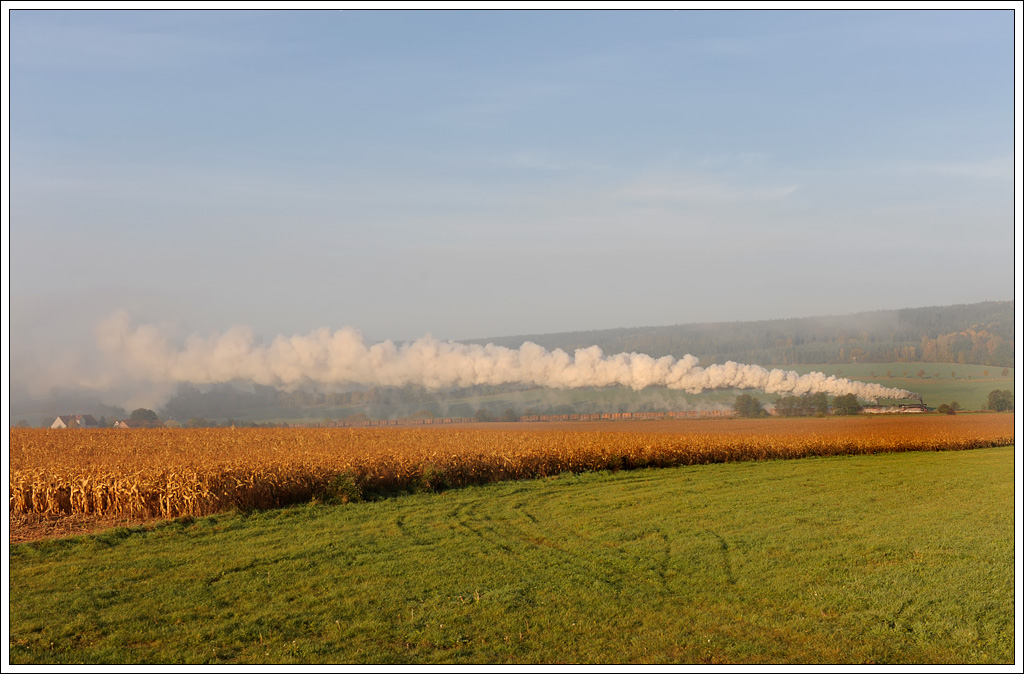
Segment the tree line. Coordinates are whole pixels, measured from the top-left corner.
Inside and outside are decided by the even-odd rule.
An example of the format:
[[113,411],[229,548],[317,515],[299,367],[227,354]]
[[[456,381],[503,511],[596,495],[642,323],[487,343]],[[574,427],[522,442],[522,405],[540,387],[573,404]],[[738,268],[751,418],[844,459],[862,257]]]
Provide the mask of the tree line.
[[[833,415],[852,415],[861,413],[864,409],[854,393],[830,397],[824,392],[802,394],[801,396],[777,396],[774,402],[774,415],[786,417],[801,417]],[[737,416],[747,418],[765,417],[769,414],[760,399],[748,394],[742,394],[736,397],[732,408]],[[1010,390],[993,390],[989,395],[985,409],[998,412],[1010,412],[1014,410],[1014,392]],[[962,408],[957,401],[940,404],[936,411],[941,414],[953,415]]]
[[[777,396],[774,402],[775,415],[787,417],[825,416],[829,414],[840,415],[859,414],[863,408],[854,393],[831,397],[822,392],[799,395]],[[733,410],[739,417],[752,418],[768,416],[768,413],[759,399],[749,394],[740,394],[734,401]]]

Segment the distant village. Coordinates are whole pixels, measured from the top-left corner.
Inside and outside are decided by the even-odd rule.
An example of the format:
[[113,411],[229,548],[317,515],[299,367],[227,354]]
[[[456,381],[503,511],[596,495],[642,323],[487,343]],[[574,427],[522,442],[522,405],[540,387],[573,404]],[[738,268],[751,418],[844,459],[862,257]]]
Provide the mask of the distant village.
[[[683,419],[723,418],[738,416],[734,409],[658,412],[628,412],[589,414],[518,415],[508,414],[496,418],[488,415],[460,418],[421,416],[385,419],[371,419],[360,413],[348,418],[318,422],[302,422],[262,424],[268,426],[333,428],[395,426],[445,425],[493,421],[512,422],[543,422],[628,420]],[[117,419],[110,425],[89,414],[59,415],[48,428],[55,429],[97,429],[106,427],[124,429],[232,426],[236,425],[233,419],[221,424],[205,419],[194,419],[184,424],[174,420],[159,421],[155,414],[141,418]],[[917,414],[931,411],[925,404],[917,402],[913,403],[902,402],[888,405],[868,405],[861,407],[860,412],[868,414]],[[769,417],[779,415],[775,409],[764,410]],[[256,425],[246,422],[236,422],[240,426]]]
[[[59,415],[49,427],[53,429],[98,429],[106,426],[92,415],[88,414],[74,414],[70,415]],[[149,428],[157,428],[166,427],[164,423],[153,417],[153,419],[117,419],[110,427],[124,429]],[[180,425],[174,422],[175,426]]]

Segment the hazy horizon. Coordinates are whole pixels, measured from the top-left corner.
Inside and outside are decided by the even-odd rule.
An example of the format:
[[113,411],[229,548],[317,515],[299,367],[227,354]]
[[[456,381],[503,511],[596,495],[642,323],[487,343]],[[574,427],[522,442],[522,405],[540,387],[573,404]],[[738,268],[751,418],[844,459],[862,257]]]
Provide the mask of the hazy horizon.
[[[560,390],[620,387],[638,393],[652,387],[691,394],[723,390],[750,389],[769,394],[792,395],[823,393],[835,396],[852,393],[862,400],[916,398],[918,393],[865,380],[815,372],[799,373],[789,366],[730,359],[703,361],[689,351],[660,354],[648,349],[603,347],[601,335],[635,328],[595,331],[594,341],[581,346],[538,344],[563,334],[577,341],[590,331],[519,336],[462,342],[425,337],[408,341],[370,341],[353,328],[315,330],[305,335],[279,335],[267,340],[241,325],[207,335],[175,334],[159,324],[140,324],[126,311],[102,320],[97,329],[97,362],[81,363],[71,372],[48,371],[35,380],[14,380],[8,391],[11,409],[64,399],[84,401],[82,394],[95,393],[95,406],[161,408],[184,386],[270,387],[277,390],[334,392],[377,388],[420,389],[435,393],[463,388],[514,385]],[[746,330],[763,322],[775,326],[776,336],[812,335],[822,330],[860,335],[849,342],[869,347],[888,329],[905,333],[910,326],[949,321],[936,334],[965,327],[962,311],[994,311],[989,305],[1016,304],[1014,300],[912,309],[905,317],[902,311],[878,311],[800,319],[687,324],[674,327],[735,326],[722,335],[727,342],[742,340]],[[968,319],[993,326],[994,336],[982,329],[987,351],[1004,339],[1006,316],[990,313]],[[802,330],[785,325],[791,320],[811,320]],[[920,310],[941,309],[925,319]],[[649,325],[652,338],[661,330]]]
[[1015,297],[1014,87],[1018,18],[1012,10],[576,11],[345,11],[39,10],[14,8],[9,13],[9,240],[10,382],[78,386],[87,370],[97,390],[109,390],[130,358],[103,340],[102,328],[117,317],[183,343],[248,329],[257,343],[351,328],[370,341],[469,340],[631,327],[760,320],[997,301]]

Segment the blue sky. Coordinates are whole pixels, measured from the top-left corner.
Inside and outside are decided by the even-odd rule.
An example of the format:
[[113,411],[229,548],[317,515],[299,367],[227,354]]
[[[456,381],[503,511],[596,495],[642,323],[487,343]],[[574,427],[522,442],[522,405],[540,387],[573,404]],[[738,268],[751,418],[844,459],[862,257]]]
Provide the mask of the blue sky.
[[14,9],[10,14],[10,346],[19,363],[52,359],[73,344],[87,352],[97,320],[120,310],[182,336],[246,325],[265,337],[353,325],[370,339],[456,339],[704,321],[766,319],[1006,299],[1014,297],[1014,16],[1010,10],[993,11],[90,11]]

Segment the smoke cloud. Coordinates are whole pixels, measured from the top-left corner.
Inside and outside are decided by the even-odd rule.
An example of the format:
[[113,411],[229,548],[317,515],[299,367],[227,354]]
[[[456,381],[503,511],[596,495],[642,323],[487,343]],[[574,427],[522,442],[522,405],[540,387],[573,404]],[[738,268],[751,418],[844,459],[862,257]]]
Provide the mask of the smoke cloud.
[[399,346],[390,341],[367,345],[359,332],[349,327],[332,332],[324,327],[307,335],[279,336],[266,345],[259,342],[250,328],[238,327],[208,337],[192,336],[177,345],[155,325],[133,326],[127,313],[120,313],[103,322],[97,330],[97,346],[108,362],[102,378],[109,383],[114,379],[145,381],[155,385],[180,383],[205,384],[244,381],[287,389],[311,385],[421,386],[434,389],[515,383],[562,389],[619,385],[638,390],[654,385],[694,393],[716,389],[754,389],[771,394],[797,395],[820,392],[837,395],[853,393],[862,400],[917,398],[916,393],[817,373],[804,374],[730,362],[702,367],[695,356],[654,358],[637,352],[606,355],[597,346],[576,350],[572,356],[559,348],[551,351],[528,341],[517,349],[440,341],[429,336]]

